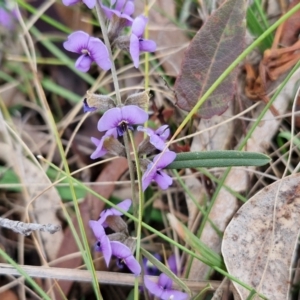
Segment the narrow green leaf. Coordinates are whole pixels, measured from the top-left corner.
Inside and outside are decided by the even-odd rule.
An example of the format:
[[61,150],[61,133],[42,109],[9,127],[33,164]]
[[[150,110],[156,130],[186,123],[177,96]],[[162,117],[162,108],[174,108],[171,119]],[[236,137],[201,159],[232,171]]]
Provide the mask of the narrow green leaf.
[[21,266],[17,263],[0,247],[0,256],[2,256],[4,260],[5,260],[11,265],[19,272],[22,277],[23,275],[25,279],[32,287],[41,297],[43,299],[47,300],[51,300],[51,299],[36,282],[23,270]]
[[218,267],[224,269],[225,269],[225,265],[224,265],[222,257],[211,249],[205,244],[185,226],[172,215],[168,214],[167,216],[169,220],[171,226],[177,233],[195,252],[200,254],[200,255],[206,263],[208,265],[212,267]]
[[199,167],[222,167],[245,166],[261,166],[266,164],[270,162],[270,158],[264,154],[252,152],[236,151],[215,151],[193,152],[186,152],[177,154],[175,161],[166,167],[169,169],[194,168]]

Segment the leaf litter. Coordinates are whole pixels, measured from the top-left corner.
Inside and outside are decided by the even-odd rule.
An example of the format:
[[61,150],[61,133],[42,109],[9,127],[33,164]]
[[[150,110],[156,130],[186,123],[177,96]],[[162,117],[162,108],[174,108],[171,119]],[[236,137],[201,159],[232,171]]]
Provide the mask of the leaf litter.
[[[266,187],[250,199],[240,208],[225,230],[222,245],[222,252],[228,271],[234,276],[253,287],[259,293],[263,294],[269,299],[287,299],[290,288],[291,273],[292,273],[293,256],[298,242],[300,223],[300,175],[296,174],[284,178]],[[250,292],[238,284],[234,283],[242,298],[246,299]]]
[[[191,109],[215,80],[243,49],[244,45],[243,23],[245,8],[238,1],[227,0],[219,7],[220,0],[212,5],[208,2],[198,1],[201,6],[201,13],[207,11],[216,11],[210,16],[202,16],[202,21],[206,21],[189,47],[182,64],[182,70],[175,81],[175,89],[179,107],[187,111]],[[191,122],[191,128],[196,131],[208,130],[190,143],[184,142],[172,145],[178,149],[201,151],[206,150],[236,149],[243,136],[249,129],[253,120],[260,114],[262,107],[255,107],[241,122],[234,118],[236,113],[252,104],[242,92],[245,79],[237,68],[208,100]],[[170,75],[171,80],[177,75],[183,55],[182,50],[189,41],[190,30],[175,31],[179,27],[174,21],[179,14],[174,1],[152,1],[149,6],[150,20],[150,37],[156,36],[161,43],[161,47],[152,61],[158,62],[163,71],[163,75]],[[281,115],[287,113],[289,101],[293,96],[293,86],[297,85],[297,73],[273,104],[280,114],[275,118],[269,111],[263,120],[253,133],[245,148],[246,151],[269,152],[273,135],[277,132],[281,122]],[[95,190],[106,197],[117,195],[118,198],[127,193],[127,188],[119,189],[118,194],[114,192],[115,187],[113,183],[126,169],[126,163],[116,162],[109,163],[103,167],[96,167],[87,171],[84,178],[95,184]],[[158,126],[158,119],[163,119],[167,111],[173,110],[168,119],[172,127],[178,126],[182,116],[181,111],[169,106],[167,94],[168,90],[158,83],[160,79],[155,72],[159,69],[153,64],[151,68],[151,82],[154,92],[154,102],[159,101],[160,107],[154,108],[156,114],[151,121]],[[222,188],[208,218],[223,232],[240,203],[234,195]],[[180,199],[171,211],[175,215],[181,215],[181,220],[188,220],[188,229],[197,232],[202,216],[187,194],[181,195],[181,190],[177,184],[168,200]],[[265,176],[249,175],[255,168],[236,168],[231,170],[225,183],[227,187],[244,194],[248,192],[249,186],[262,186],[260,181],[267,185],[268,181],[263,182]],[[186,181],[188,187],[205,210],[215,189],[215,184],[203,175],[199,175],[198,170],[190,169],[185,174],[193,179]],[[90,119],[99,117],[94,115],[88,118],[84,128],[80,128],[78,132],[80,148],[76,149],[76,145],[72,145],[68,159],[73,171],[89,163],[87,154],[90,149],[85,137],[94,128]],[[68,227],[63,233],[64,237],[62,242],[57,244],[60,248],[57,258],[64,260],[64,256],[72,255],[76,258],[60,262],[61,266],[70,271],[82,265],[82,257],[78,256],[78,248]],[[217,31],[215,37],[222,35],[218,42],[223,46],[220,57],[221,61],[206,58],[197,54],[193,57],[192,52],[198,44],[200,50],[213,49],[213,40],[207,39],[210,27]],[[80,204],[81,217],[86,225],[88,220],[96,218],[104,207],[103,203],[89,195]],[[220,253],[220,246],[222,239],[208,222],[204,228],[201,238],[205,245],[216,253]],[[54,66],[50,71],[53,81],[70,88],[82,96],[77,90],[78,78],[66,75],[59,66]],[[51,91],[48,95],[55,115],[58,119],[68,113],[70,106],[64,99]],[[201,282],[210,269],[194,258],[189,276],[190,279],[200,282],[202,288],[206,282]],[[93,30],[90,22],[77,5],[70,10],[63,8],[58,14],[69,24],[73,24],[68,16],[79,14],[81,23],[87,24],[88,31]],[[133,75],[131,69],[120,69],[120,73],[125,79],[120,76],[120,84],[125,86],[131,75],[137,87],[144,80],[135,69]],[[76,288],[72,281],[60,283],[63,293],[77,297]],[[148,246],[157,250],[166,246],[161,246],[161,241],[145,232],[146,240],[151,240]],[[126,296],[123,289],[108,287],[110,294],[109,299],[116,299],[116,295]],[[163,207],[162,213],[168,210],[164,194],[154,194],[154,198],[158,198]],[[191,57],[197,61],[194,73],[190,75],[189,61]],[[101,258],[95,254],[95,266],[100,270],[104,269]],[[220,10],[227,5],[231,6],[231,10],[227,8],[227,14],[218,19]],[[223,171],[217,169],[209,171],[219,179]],[[232,291],[225,283],[223,293],[223,298]],[[70,120],[70,124],[63,124],[67,132],[74,130]],[[13,116],[24,122],[23,115],[24,110],[20,110],[20,115]],[[270,87],[271,91],[282,81],[282,77]],[[281,170],[274,167],[269,173],[276,172],[277,178]],[[90,244],[94,242],[87,227],[86,229]],[[80,285],[83,295],[90,287]],[[103,183],[104,180],[111,183],[105,186],[97,186],[98,182]],[[237,19],[228,21],[229,15],[237,14]],[[243,24],[230,33],[233,24]],[[229,49],[234,51],[224,51],[227,41],[230,45]],[[220,21],[223,17],[227,26],[222,27]],[[106,84],[105,88],[113,93],[110,84]],[[62,139],[68,139],[69,134],[62,133]],[[213,119],[199,121],[199,116]],[[36,154],[37,148],[30,144],[30,148]],[[221,123],[232,117],[232,122],[224,124]],[[38,132],[47,137],[44,128]],[[184,254],[180,261],[184,262],[188,257]],[[32,118],[35,124],[39,124],[38,118]],[[221,38],[228,33],[228,41]],[[4,99],[8,108],[12,103]],[[170,8],[166,15],[160,12]],[[252,184],[258,178],[260,185]],[[103,75],[106,83],[111,79]],[[91,72],[97,80],[94,68]],[[167,254],[175,250],[167,248]],[[179,243],[184,244],[184,235]],[[53,156],[53,161],[57,162],[57,156]],[[56,299],[63,297],[57,293]],[[214,299],[222,299],[216,294]],[[184,95],[185,90],[192,94]],[[236,37],[241,37],[237,44]],[[210,51],[217,56],[218,52]],[[198,12],[194,8],[193,15]],[[278,11],[272,15],[280,15]],[[121,65],[125,61],[122,56]],[[225,112],[222,116],[214,116]],[[206,181],[210,181],[209,189]],[[187,26],[192,24],[187,20]],[[208,63],[208,68],[202,67]],[[204,31],[204,38],[200,35]],[[239,74],[238,82],[235,78]],[[73,218],[75,226],[77,220]],[[285,267],[292,267],[286,263]],[[118,280],[122,281],[122,274]],[[213,274],[210,279],[216,278]],[[185,128],[187,135],[189,130]],[[181,171],[180,176],[185,173]],[[262,286],[266,285],[264,280]]]

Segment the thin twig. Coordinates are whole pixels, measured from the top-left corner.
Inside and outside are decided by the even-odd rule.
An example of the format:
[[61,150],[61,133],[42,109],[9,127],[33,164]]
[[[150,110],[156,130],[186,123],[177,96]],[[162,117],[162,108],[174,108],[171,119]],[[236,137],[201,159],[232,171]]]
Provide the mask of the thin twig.
[[37,231],[48,232],[52,234],[56,232],[61,230],[61,226],[51,224],[43,225],[36,223],[26,223],[18,221],[13,221],[9,219],[5,218],[0,218],[0,226],[13,230],[13,231],[26,236],[30,235],[33,231]]

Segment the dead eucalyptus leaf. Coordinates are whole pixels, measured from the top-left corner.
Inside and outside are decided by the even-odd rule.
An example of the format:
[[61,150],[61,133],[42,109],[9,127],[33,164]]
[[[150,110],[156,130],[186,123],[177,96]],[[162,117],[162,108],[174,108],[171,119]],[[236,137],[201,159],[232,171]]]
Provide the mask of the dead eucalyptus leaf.
[[[245,203],[236,214],[225,230],[222,247],[222,252],[227,269],[229,273],[243,282],[253,287],[258,292],[273,300],[280,300],[287,299],[289,294],[293,255],[297,244],[300,225],[300,174],[289,176],[266,187]],[[245,299],[249,296],[249,291],[235,283],[234,284],[242,298]]]
[[[194,37],[185,53],[181,68],[181,71],[175,82],[174,88],[176,92],[177,104],[183,110],[189,111],[195,106],[198,101],[224,71],[238,56],[242,51],[244,47],[245,25],[246,1],[242,0],[227,0],[210,16]],[[197,114],[204,118],[210,118],[215,115],[220,115],[228,108],[228,104],[233,97],[237,73],[237,69],[229,74],[225,80],[220,84],[208,99],[201,107]]]

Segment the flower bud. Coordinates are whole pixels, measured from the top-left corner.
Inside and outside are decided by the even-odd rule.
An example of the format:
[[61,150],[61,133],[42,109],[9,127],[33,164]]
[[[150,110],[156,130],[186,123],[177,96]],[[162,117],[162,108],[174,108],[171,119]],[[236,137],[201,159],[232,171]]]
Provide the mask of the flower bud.
[[114,40],[113,45],[116,45],[119,49],[124,50],[129,52],[130,48],[130,37],[128,36],[120,36]]
[[149,93],[149,89],[142,92],[136,93],[135,93],[129,96],[125,101],[125,105],[135,105],[139,107],[144,110],[147,110],[149,106],[149,100],[150,98]]
[[[106,217],[106,222],[109,228],[110,228],[117,233],[121,233],[127,235],[128,237],[128,228],[126,222],[119,216],[113,215]],[[119,241],[122,242],[124,241]]]
[[149,137],[145,137],[147,138],[145,139],[139,144],[138,149],[138,156],[147,155],[151,154],[152,153],[156,150],[156,149],[157,148],[150,143],[150,139]]
[[111,19],[109,24],[108,31],[108,36],[111,44],[115,43],[114,42],[119,36],[124,27],[128,26],[128,20],[125,18],[120,17],[114,14]]
[[86,93],[86,97],[83,102],[84,102],[84,112],[95,111],[95,110],[106,111],[111,108],[116,107],[114,100],[110,97],[109,96],[91,93],[92,92],[88,91]]
[[121,232],[117,232],[115,233],[109,234],[108,237],[110,241],[117,241],[122,243],[126,242],[125,241],[128,237],[129,236]]
[[121,156],[126,157],[126,153],[124,145],[123,145],[116,139],[112,136],[106,137],[103,143],[103,146],[107,151],[109,153],[116,156]]

